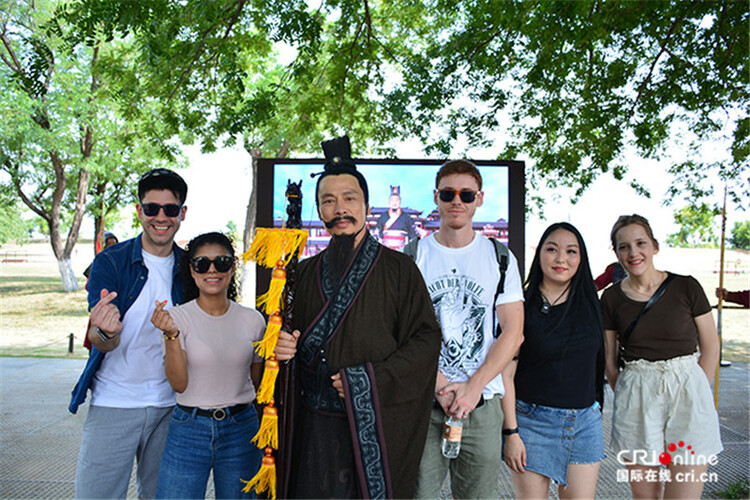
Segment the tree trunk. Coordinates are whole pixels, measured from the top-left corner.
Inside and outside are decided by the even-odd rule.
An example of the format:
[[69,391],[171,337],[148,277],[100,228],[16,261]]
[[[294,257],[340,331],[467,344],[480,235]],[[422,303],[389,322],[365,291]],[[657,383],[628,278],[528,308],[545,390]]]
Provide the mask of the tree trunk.
[[251,157],[251,173],[252,177],[251,181],[252,185],[250,196],[247,204],[245,226],[243,234],[243,252],[247,251],[251,244],[256,224],[257,202],[257,178],[258,160],[261,155],[261,151],[257,148],[247,150]]
[[[243,234],[243,252],[247,251],[250,247],[256,226],[257,204],[257,183],[258,161],[262,156],[261,148],[253,147],[246,143],[245,148],[251,157],[252,183],[251,191],[246,211],[246,217],[245,226]],[[255,286],[256,270],[255,265],[248,265],[243,267],[242,277],[240,286],[243,302],[249,302],[251,298],[255,298]],[[291,145],[288,141],[284,141],[276,156],[279,159],[284,158],[288,155]]]
[[[245,226],[243,234],[243,252],[246,252],[250,247],[255,229],[256,224],[257,202],[257,162],[261,154],[260,149],[245,147],[251,157],[251,166],[252,184],[251,191],[247,206]],[[241,275],[240,290],[243,304],[255,307],[255,291],[256,269],[254,263],[249,263],[243,266]]]
[[56,187],[53,194],[52,205],[48,221],[50,232],[50,241],[53,251],[58,263],[64,291],[73,292],[78,290],[79,286],[71,265],[70,258],[77,240],[85,208],[86,196],[90,179],[90,172],[81,168],[79,172],[75,209],[72,222],[66,240],[64,248],[63,245],[60,225],[61,217],[61,206],[65,188],[66,178],[63,163],[54,150],[50,155],[56,175]]
[[69,292],[74,292],[79,290],[79,286],[77,278],[72,268],[70,257],[66,259],[58,260],[58,266],[62,281],[64,291]]
[[106,211],[104,199],[106,192],[107,182],[101,182],[95,186],[95,191],[101,201],[100,213],[94,217],[94,223],[95,227],[93,244],[94,254],[96,254],[97,248],[98,236],[104,229]]

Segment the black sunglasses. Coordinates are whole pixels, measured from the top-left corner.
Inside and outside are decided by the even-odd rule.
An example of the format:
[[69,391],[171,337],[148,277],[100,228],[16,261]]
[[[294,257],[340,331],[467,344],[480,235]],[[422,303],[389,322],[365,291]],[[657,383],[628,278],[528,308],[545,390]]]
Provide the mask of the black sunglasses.
[[457,193],[463,203],[470,203],[474,201],[478,193],[479,192],[469,189],[456,190],[454,189],[442,189],[438,191],[438,196],[440,200],[447,203],[453,201]]
[[141,206],[145,215],[149,217],[153,217],[158,215],[160,209],[163,209],[166,216],[172,218],[177,217],[180,213],[182,206],[175,204],[170,204],[162,205],[155,203],[143,203]]
[[194,271],[199,274],[203,274],[208,272],[212,263],[214,264],[214,267],[217,272],[226,272],[230,270],[234,262],[234,258],[229,256],[219,256],[212,260],[207,257],[199,257],[191,259],[191,265]]

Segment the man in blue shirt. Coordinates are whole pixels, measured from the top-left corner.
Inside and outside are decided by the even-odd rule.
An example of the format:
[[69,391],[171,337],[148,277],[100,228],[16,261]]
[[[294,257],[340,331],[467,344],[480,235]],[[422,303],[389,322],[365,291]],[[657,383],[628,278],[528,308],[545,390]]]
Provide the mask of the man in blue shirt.
[[143,232],[135,238],[105,249],[94,259],[88,284],[88,296],[91,326],[87,335],[93,346],[89,360],[73,392],[69,410],[74,414],[86,398],[87,391],[91,389],[91,402],[84,426],[74,488],[77,498],[126,498],[134,457],[138,464],[138,498],[154,498],[160,461],[175,396],[165,376],[159,331],[149,322],[157,300],[168,301],[167,308],[182,302],[183,286],[178,273],[182,251],[173,241],[186,212],[185,201],[188,185],[173,171],[159,168],[149,171],[139,179],[137,213]]

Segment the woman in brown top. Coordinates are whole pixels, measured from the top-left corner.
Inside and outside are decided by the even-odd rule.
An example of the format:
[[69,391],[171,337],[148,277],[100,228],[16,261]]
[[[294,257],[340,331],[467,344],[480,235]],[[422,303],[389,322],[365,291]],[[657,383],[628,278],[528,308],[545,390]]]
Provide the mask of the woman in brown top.
[[[700,498],[709,464],[716,464],[716,456],[722,449],[719,433],[718,417],[713,404],[710,385],[719,359],[719,343],[708,299],[697,281],[693,277],[676,275],[654,268],[653,258],[658,252],[658,244],[646,219],[638,215],[619,217],[612,230],[611,239],[618,260],[629,276],[605,291],[602,297],[602,310],[605,332],[606,374],[615,394],[611,444],[619,463],[626,466],[634,498]],[[618,353],[625,366],[621,372],[618,367]]]

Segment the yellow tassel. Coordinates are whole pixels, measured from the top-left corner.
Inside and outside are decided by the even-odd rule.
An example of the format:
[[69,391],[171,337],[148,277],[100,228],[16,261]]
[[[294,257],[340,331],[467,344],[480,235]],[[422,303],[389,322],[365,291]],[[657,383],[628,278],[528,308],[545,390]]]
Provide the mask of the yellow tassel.
[[263,309],[266,314],[270,314],[280,308],[281,308],[281,299],[285,284],[286,284],[286,271],[283,267],[283,263],[280,259],[272,272],[272,277],[269,286],[269,290],[264,294],[258,297],[256,301],[256,305],[259,309]]
[[308,236],[307,230],[276,228],[257,228],[253,241],[249,250],[240,256],[245,264],[249,260],[253,260],[262,266],[270,268],[275,266],[277,260],[283,260],[285,267],[294,255],[300,252],[305,247]]
[[272,448],[266,448],[260,469],[258,472],[250,481],[242,480],[246,485],[242,491],[249,494],[253,489],[258,494],[268,490],[268,497],[274,500],[276,499],[276,486],[277,482],[276,477],[275,459],[272,455]]
[[275,383],[279,372],[279,363],[273,356],[265,361],[265,368],[261,383],[256,395],[258,403],[263,404],[267,404],[272,400],[275,387]]
[[265,331],[263,339],[254,343],[255,349],[259,356],[263,357],[265,359],[269,358],[274,352],[279,336],[280,331],[282,327],[282,318],[277,310],[277,312],[270,316],[267,327]]
[[253,443],[259,448],[263,448],[269,446],[275,449],[278,449],[278,409],[273,406],[273,400],[264,409],[259,431],[251,441]]

